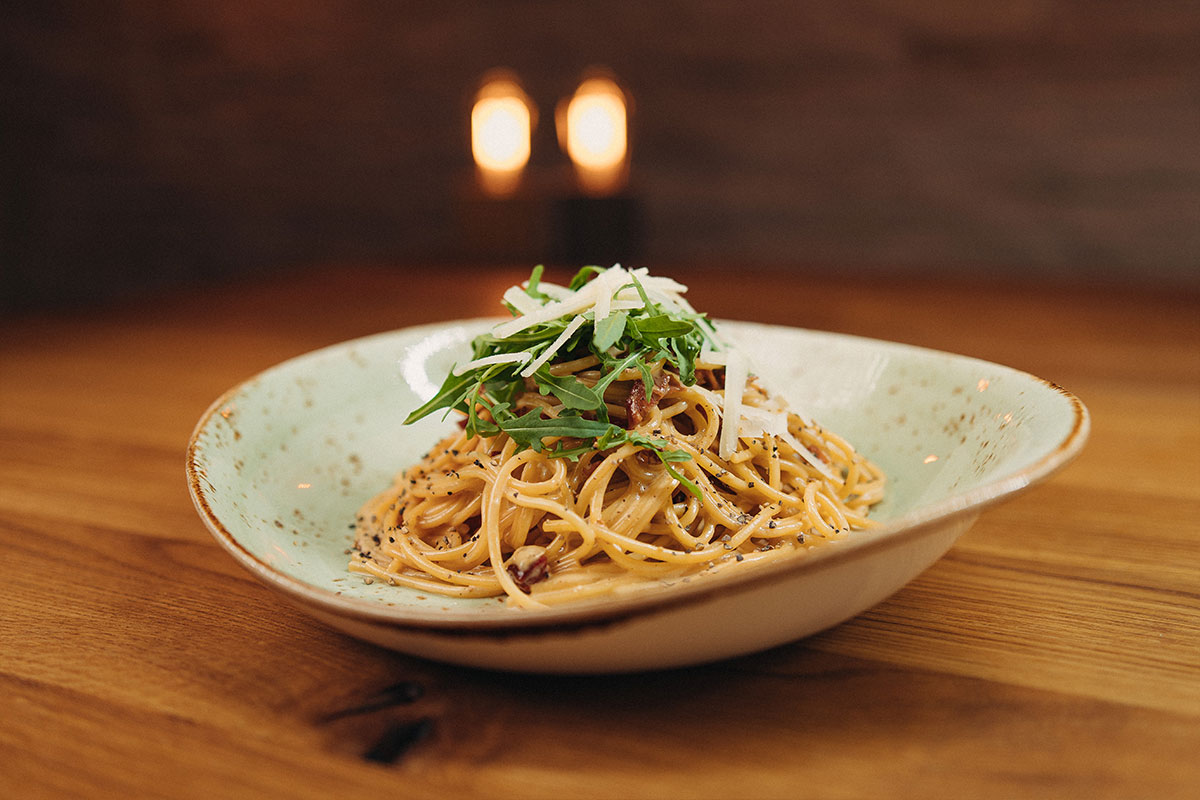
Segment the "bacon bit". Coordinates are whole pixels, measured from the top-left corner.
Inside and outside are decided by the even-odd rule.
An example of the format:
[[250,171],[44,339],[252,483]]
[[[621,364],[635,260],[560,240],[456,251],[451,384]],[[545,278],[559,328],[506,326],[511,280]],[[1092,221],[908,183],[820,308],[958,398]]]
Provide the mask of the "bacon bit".
[[672,373],[661,372],[655,377],[649,401],[646,397],[644,383],[639,379],[634,380],[629,395],[626,401],[628,429],[634,429],[644,421],[650,408],[656,405],[673,385],[677,385],[678,381]]
[[723,391],[724,387],[724,379],[725,367],[721,367],[714,369],[698,369],[696,372],[696,383],[702,387],[715,391]]
[[627,429],[633,429],[640,424],[649,408],[646,398],[643,382],[639,379],[634,381],[629,394],[625,402],[627,423]]
[[547,553],[544,547],[529,545],[516,548],[506,566],[506,570],[520,589],[528,595],[531,591],[531,585],[547,578],[549,573]]

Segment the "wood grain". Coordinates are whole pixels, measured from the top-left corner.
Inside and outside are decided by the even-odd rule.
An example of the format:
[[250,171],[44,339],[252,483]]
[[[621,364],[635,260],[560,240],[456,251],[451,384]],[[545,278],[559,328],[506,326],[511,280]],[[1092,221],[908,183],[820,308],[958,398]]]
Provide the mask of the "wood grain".
[[705,667],[625,677],[565,678],[494,674],[419,661],[349,639],[307,618],[244,573],[212,541],[191,508],[182,474],[183,447],[199,413],[225,388],[267,366],[317,347],[404,324],[491,313],[495,296],[523,270],[408,270],[342,266],[196,293],[146,297],[112,309],[19,318],[0,325],[0,765],[0,796],[326,797],[348,795],[578,797],[1192,797],[1200,782],[1200,570],[1200,298],[1190,295],[1047,284],[859,282],[799,274],[781,283],[774,274],[664,268],[692,285],[694,302],[719,316],[769,319],[950,349],[1028,369],[1079,393],[1093,414],[1093,436],[1079,460],[1042,486],[985,513],[945,558],[886,602],[833,630],[775,650]]
[[[646,209],[644,257],[770,264],[822,259],[844,270],[970,269],[982,275],[1019,266],[1030,275],[1154,277],[1197,286],[1200,233],[1200,4],[1183,0],[1020,0],[986,4],[940,0],[685,0],[609,0],[601,12],[588,4],[503,0],[467,5],[430,0],[355,4],[336,12],[323,3],[255,4],[207,0],[110,0],[102,10],[86,0],[0,5],[0,103],[6,111],[0,144],[0,305],[51,304],[144,286],[244,274],[290,264],[361,258],[431,261],[507,258],[507,246],[467,236],[461,186],[472,174],[467,125],[470,97],[484,73],[499,66],[515,69],[540,111],[529,174],[549,179],[568,164],[555,138],[554,108],[593,64],[612,68],[632,93],[632,187]],[[528,258],[546,258],[549,242],[532,242]],[[564,195],[568,182],[558,180],[546,194]]]

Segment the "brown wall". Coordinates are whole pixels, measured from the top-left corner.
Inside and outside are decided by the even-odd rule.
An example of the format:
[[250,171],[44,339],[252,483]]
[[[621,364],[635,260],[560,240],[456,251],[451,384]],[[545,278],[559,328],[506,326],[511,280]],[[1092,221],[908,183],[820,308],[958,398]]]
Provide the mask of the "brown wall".
[[543,112],[534,151],[534,169],[551,172],[562,164],[550,122],[553,106],[590,64],[607,64],[635,95],[633,189],[645,209],[647,263],[726,262],[873,270],[970,270],[1200,283],[1200,4],[1193,2],[883,0],[791,2],[492,2],[488,3],[195,0],[60,1],[0,10],[0,246],[0,306],[144,285],[226,276],[325,260],[449,261],[488,256],[465,247],[458,199],[470,168],[465,122],[469,96],[482,72],[499,65],[515,68]]

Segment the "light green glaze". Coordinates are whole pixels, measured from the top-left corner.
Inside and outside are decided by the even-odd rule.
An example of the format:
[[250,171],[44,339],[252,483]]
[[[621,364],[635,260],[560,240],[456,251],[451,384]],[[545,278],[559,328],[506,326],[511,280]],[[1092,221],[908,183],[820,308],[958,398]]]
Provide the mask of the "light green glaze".
[[[409,613],[504,617],[520,613],[491,600],[453,600],[381,584],[368,585],[346,570],[355,512],[365,500],[388,485],[395,473],[418,459],[454,423],[431,418],[406,428],[400,421],[440,382],[454,361],[468,353],[467,342],[491,322],[469,321],[407,329],[333,346],[281,364],[240,386],[218,401],[197,428],[188,464],[198,505],[220,541],[256,572],[281,574],[316,590],[394,610],[401,620]],[[1072,396],[1027,374],[974,359],[855,337],[729,321],[721,329],[744,349],[765,385],[783,394],[797,410],[843,436],[885,469],[890,481],[887,499],[874,513],[888,528],[854,537],[901,536],[913,524],[993,500],[1049,473],[1076,453],[1086,436],[1087,414]]]

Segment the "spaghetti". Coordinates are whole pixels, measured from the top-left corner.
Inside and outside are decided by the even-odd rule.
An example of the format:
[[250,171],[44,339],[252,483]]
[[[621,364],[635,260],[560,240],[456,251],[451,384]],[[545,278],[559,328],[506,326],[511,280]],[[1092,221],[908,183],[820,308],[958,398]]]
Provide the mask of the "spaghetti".
[[[741,356],[720,341],[713,326],[682,301],[680,285],[616,267],[565,288],[540,284],[538,270],[522,291],[533,303],[505,294],[514,318],[476,342],[475,359],[457,368],[440,393],[409,419],[446,407],[464,412],[463,429],[447,437],[359,511],[351,570],[372,579],[455,597],[501,597],[520,607],[536,607],[659,586],[739,564],[773,559],[840,538],[852,529],[869,527],[868,509],[882,499],[885,479],[881,471],[839,436],[792,412],[747,375]],[[623,313],[623,332],[613,336],[608,318]]]

